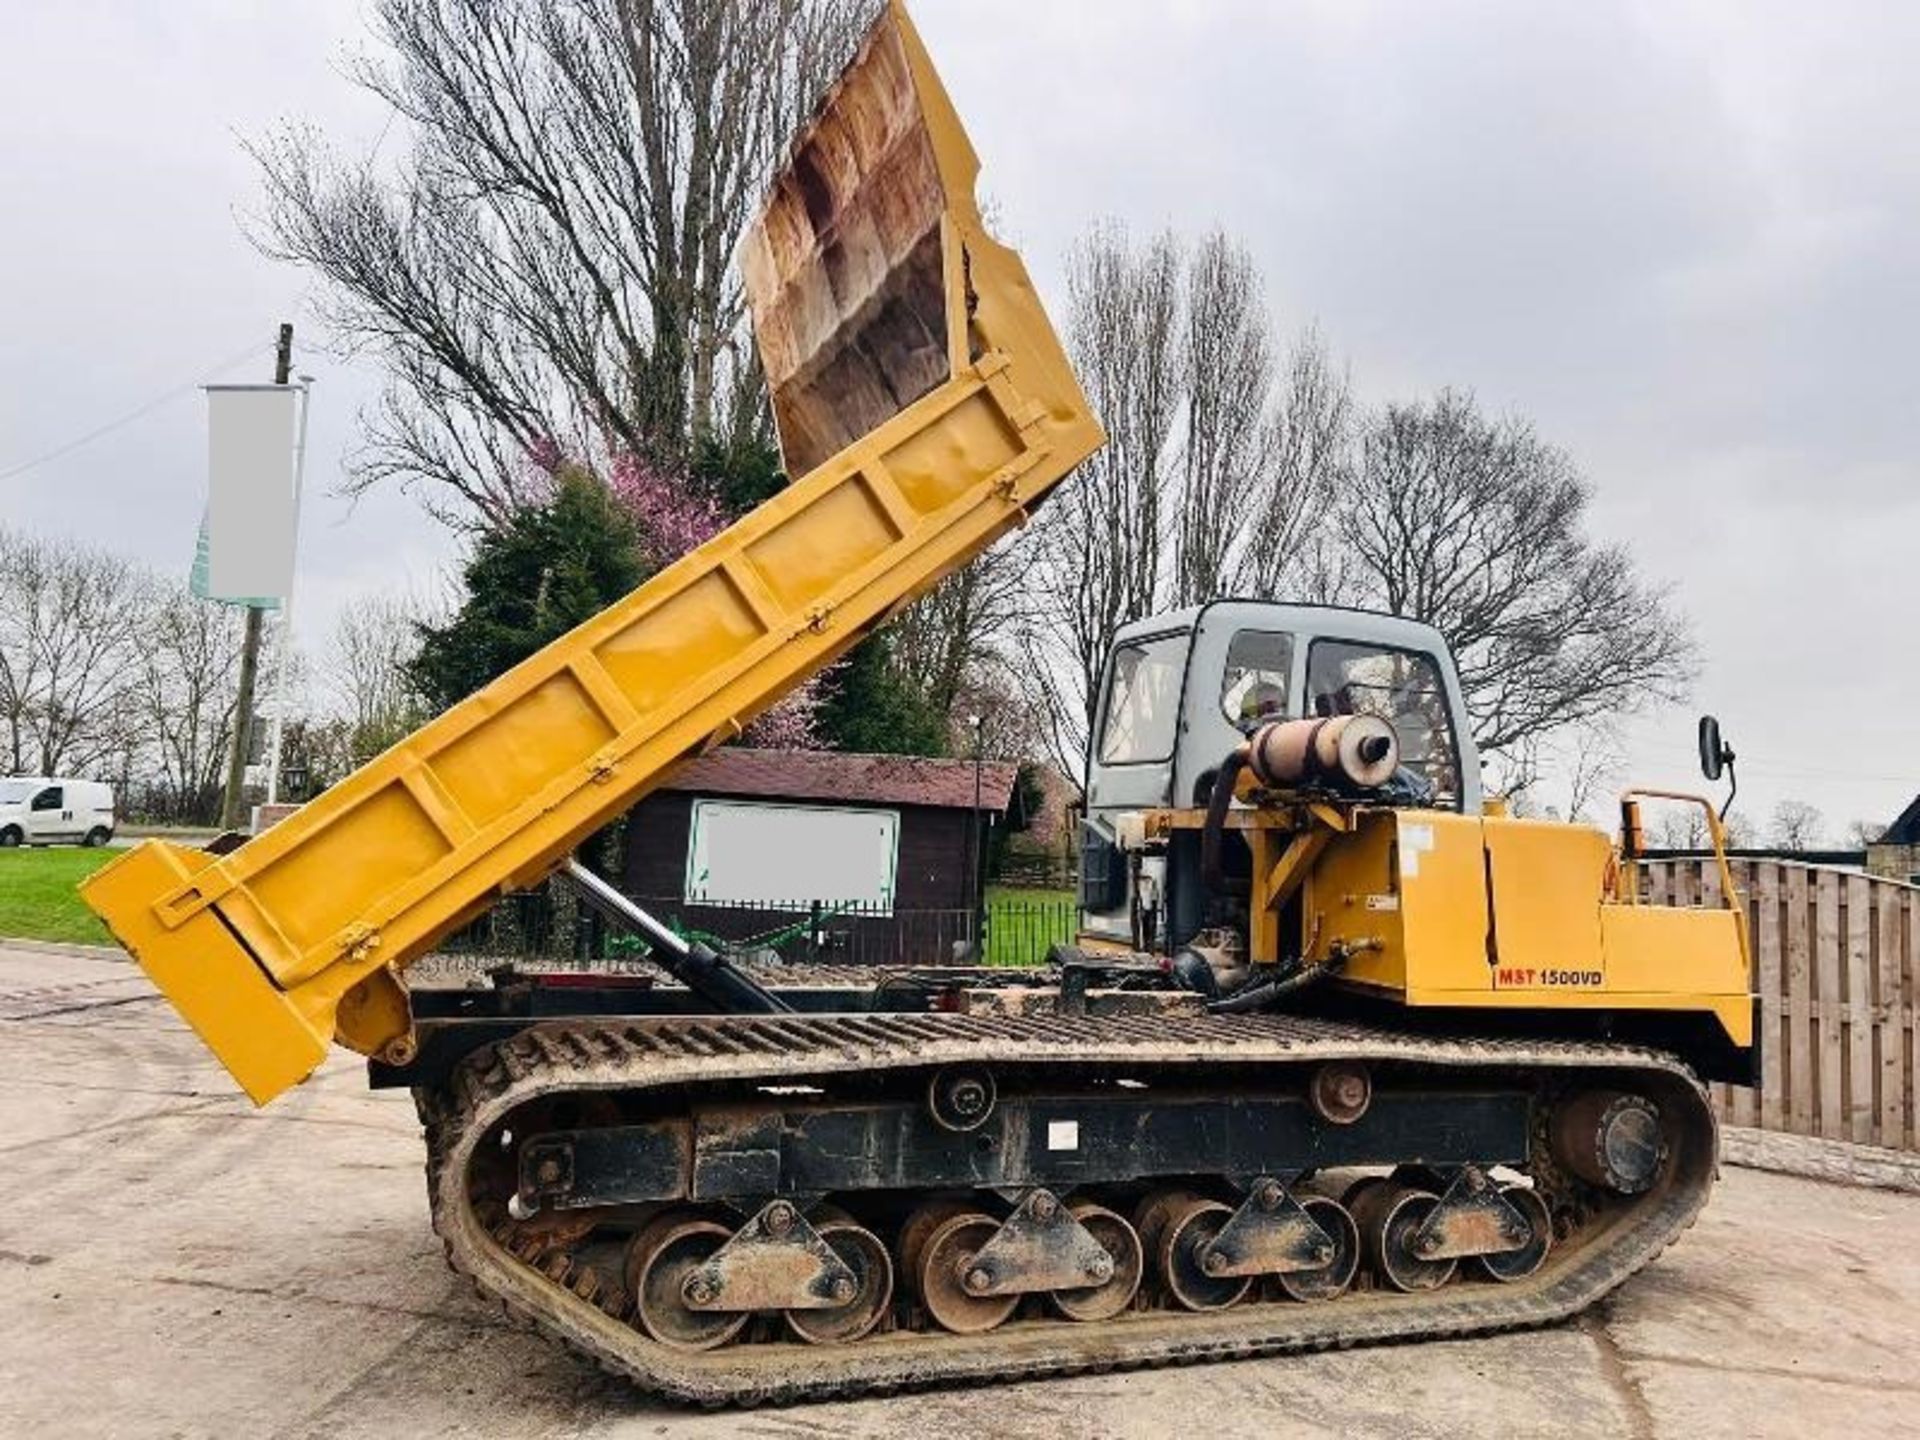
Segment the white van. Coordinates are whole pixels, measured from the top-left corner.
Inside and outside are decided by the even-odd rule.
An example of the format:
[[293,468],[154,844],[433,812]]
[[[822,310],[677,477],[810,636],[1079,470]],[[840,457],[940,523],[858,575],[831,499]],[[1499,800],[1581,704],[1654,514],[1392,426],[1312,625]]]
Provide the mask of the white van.
[[112,786],[100,782],[43,777],[0,778],[0,847],[76,843],[91,847],[104,846],[112,837],[116,824]]

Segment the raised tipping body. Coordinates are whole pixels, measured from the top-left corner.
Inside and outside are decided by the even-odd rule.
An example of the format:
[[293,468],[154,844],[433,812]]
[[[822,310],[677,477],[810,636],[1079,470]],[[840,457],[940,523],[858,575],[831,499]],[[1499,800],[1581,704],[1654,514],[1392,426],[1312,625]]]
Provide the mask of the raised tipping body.
[[789,489],[616,604],[447,712],[259,838],[222,858],[154,840],[89,881],[85,897],[257,1103],[301,1080],[335,1039],[363,1053],[404,1062],[414,1042],[399,971],[506,891],[536,884],[589,835],[664,781],[677,761],[737,735],[744,724],[1011,528],[1103,440],[1019,258],[986,235],[973,194],[978,162],[904,12],[888,12],[795,150],[741,256],[790,471],[800,477]]

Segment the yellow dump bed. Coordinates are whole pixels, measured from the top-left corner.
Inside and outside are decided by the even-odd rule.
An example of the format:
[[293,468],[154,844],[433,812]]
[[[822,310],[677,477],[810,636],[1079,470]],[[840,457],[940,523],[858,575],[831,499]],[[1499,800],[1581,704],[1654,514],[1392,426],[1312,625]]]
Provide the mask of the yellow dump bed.
[[908,18],[891,5],[796,145],[740,256],[792,487],[597,616],[435,720],[259,838],[224,856],[148,841],[89,880],[84,896],[257,1103],[304,1079],[334,1041],[404,1064],[415,1045],[400,970],[504,893],[540,881],[584,839],[661,783],[679,760],[734,737],[746,722],[850,647],[861,635],[993,543],[1103,440],[1019,257],[986,236],[973,194],[978,162]]

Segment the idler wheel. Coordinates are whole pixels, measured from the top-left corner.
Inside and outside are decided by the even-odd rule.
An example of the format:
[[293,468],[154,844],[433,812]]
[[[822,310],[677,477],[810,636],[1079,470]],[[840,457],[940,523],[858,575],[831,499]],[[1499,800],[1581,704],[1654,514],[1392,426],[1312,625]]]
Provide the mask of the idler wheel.
[[869,1230],[850,1221],[817,1222],[817,1232],[852,1271],[855,1279],[843,1303],[828,1309],[792,1310],[785,1312],[789,1328],[802,1339],[815,1344],[844,1343],[856,1340],[870,1332],[884,1316],[892,1296],[894,1279],[893,1263],[883,1242]]
[[1452,1278],[1457,1269],[1457,1260],[1422,1260],[1413,1250],[1413,1239],[1440,1201],[1430,1192],[1388,1184],[1367,1189],[1354,1201],[1354,1216],[1372,1269],[1379,1278],[1394,1289],[1411,1293],[1436,1289]]
[[1502,1197],[1525,1217],[1530,1229],[1529,1240],[1517,1250],[1475,1257],[1489,1278],[1502,1282],[1512,1282],[1534,1274],[1544,1263],[1552,1245],[1552,1223],[1548,1207],[1535,1189],[1511,1184],[1501,1188]]
[[1346,1208],[1332,1199],[1318,1196],[1301,1198],[1300,1205],[1333,1240],[1336,1248],[1334,1259],[1325,1266],[1313,1270],[1281,1273],[1275,1276],[1281,1290],[1293,1299],[1301,1301],[1321,1301],[1335,1298],[1347,1290],[1356,1275],[1360,1253],[1360,1242],[1357,1224]]
[[978,1334],[994,1329],[1012,1315],[1021,1298],[1019,1294],[993,1296],[973,1294],[966,1283],[973,1258],[999,1230],[999,1223],[983,1213],[966,1211],[944,1221],[917,1246],[919,1253],[914,1275],[921,1299],[933,1319],[944,1328],[957,1334]]
[[1143,1251],[1139,1235],[1128,1221],[1109,1209],[1090,1203],[1078,1203],[1070,1207],[1074,1218],[1092,1234],[1112,1259],[1111,1277],[1103,1283],[1080,1289],[1056,1290],[1050,1295],[1054,1307],[1065,1317],[1079,1321],[1106,1320],[1125,1311],[1137,1291],[1143,1274]]
[[1243,1298],[1252,1285],[1252,1276],[1210,1276],[1205,1272],[1200,1253],[1219,1233],[1234,1213],[1229,1205],[1177,1190],[1153,1197],[1142,1210],[1140,1231],[1148,1253],[1173,1299],[1186,1310],[1203,1311],[1226,1309]]
[[731,1232],[723,1225],[681,1214],[657,1218],[637,1235],[628,1247],[625,1265],[627,1288],[634,1298],[636,1317],[647,1334],[662,1344],[678,1350],[701,1351],[718,1347],[735,1337],[750,1319],[748,1312],[696,1311],[688,1307],[682,1289],[690,1274],[705,1263],[730,1237]]

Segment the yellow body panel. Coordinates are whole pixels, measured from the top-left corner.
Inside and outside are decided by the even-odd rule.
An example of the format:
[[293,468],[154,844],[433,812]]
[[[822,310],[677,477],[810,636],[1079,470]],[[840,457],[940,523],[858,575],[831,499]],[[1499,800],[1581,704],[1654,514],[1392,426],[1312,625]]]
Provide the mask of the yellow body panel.
[[1614,852],[1605,834],[1585,826],[1549,821],[1486,818],[1480,821],[1491,897],[1492,931],[1488,957],[1496,988],[1521,982],[1520,976],[1549,966],[1588,975],[1605,973],[1599,910]]
[[1419,983],[1447,983],[1460,987],[1487,984],[1487,898],[1478,819],[1453,814],[1362,811],[1354,833],[1336,838],[1305,887],[1306,959],[1326,959],[1338,944],[1356,948],[1378,941],[1378,949],[1358,949],[1344,972],[1354,983],[1400,993]]
[[[1341,959],[1340,982],[1414,1007],[1641,1010],[1710,1013],[1738,1047],[1752,1045],[1751,963],[1735,892],[1724,909],[1696,910],[1637,904],[1607,836],[1584,825],[1419,811],[1355,809],[1331,825],[1296,807],[1234,813],[1254,850],[1256,876],[1249,951],[1257,964],[1277,961],[1292,941],[1280,933],[1279,911],[1297,896],[1300,910],[1299,952],[1309,964]],[[1161,813],[1149,828],[1162,833],[1201,821],[1200,812]],[[1304,844],[1320,844],[1297,884],[1287,883]]]
[[539,881],[582,840],[664,781],[678,761],[737,735],[741,726],[1012,527],[1103,439],[1018,257],[985,234],[973,193],[978,163],[912,28],[896,5],[886,13],[806,134],[741,254],[790,470],[806,472],[781,495],[238,850],[219,859],[148,841],[89,881],[84,896],[257,1102],[310,1074],[331,1039],[402,1062],[412,1053],[411,1024],[394,974],[505,891]]

